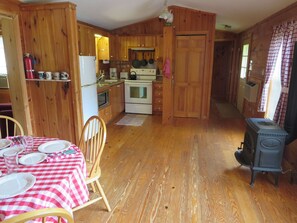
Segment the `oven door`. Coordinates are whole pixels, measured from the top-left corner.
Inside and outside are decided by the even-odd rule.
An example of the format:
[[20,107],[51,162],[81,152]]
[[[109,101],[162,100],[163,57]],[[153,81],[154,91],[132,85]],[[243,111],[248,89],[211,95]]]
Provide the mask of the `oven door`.
[[127,103],[146,104],[152,104],[152,82],[146,82],[130,81],[126,81],[125,84],[125,102]]

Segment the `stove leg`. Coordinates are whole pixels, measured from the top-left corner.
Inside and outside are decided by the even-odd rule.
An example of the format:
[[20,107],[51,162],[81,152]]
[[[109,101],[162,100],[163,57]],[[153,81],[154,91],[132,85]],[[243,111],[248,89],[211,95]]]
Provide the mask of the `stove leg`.
[[279,175],[279,173],[275,173],[275,186],[278,187]]
[[250,171],[252,172],[251,176],[251,180],[250,185],[252,188],[254,186],[254,182],[257,174],[259,172],[257,171]]

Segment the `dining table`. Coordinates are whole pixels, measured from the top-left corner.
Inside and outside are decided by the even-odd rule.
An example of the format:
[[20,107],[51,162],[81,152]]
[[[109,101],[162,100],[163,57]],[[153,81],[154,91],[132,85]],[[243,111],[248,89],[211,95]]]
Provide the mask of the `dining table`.
[[[19,164],[18,167],[17,173],[29,173],[35,177],[33,186],[26,191],[15,196],[4,198],[0,198],[0,221],[7,219],[20,214],[38,209],[58,207],[63,208],[72,213],[72,208],[73,208],[84,203],[88,200],[89,194],[85,180],[87,172],[86,167],[86,163],[83,155],[77,145],[67,141],[70,145],[62,151],[54,152],[50,152],[46,154],[46,158],[41,162],[31,165],[30,164],[26,165]],[[30,152],[40,152],[42,146],[51,142],[60,142],[58,138],[37,137],[33,137],[33,148]],[[7,169],[5,165],[4,158],[0,156],[0,169],[2,173],[0,177],[0,182],[3,177],[7,176]],[[11,143],[16,145],[20,142],[18,137],[10,137]],[[26,155],[26,150],[18,154],[19,160]]]

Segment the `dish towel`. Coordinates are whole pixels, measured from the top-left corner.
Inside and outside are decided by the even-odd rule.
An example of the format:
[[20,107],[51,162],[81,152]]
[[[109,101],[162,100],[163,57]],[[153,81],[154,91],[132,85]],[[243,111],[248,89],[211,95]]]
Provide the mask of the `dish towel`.
[[166,58],[165,62],[163,66],[163,72],[165,77],[169,79],[170,77],[171,70],[170,67],[170,62],[169,58]]

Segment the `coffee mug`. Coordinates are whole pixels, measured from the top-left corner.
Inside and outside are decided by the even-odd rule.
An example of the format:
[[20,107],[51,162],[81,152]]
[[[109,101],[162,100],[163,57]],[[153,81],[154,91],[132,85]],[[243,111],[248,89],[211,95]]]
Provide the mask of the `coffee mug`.
[[61,80],[67,80],[69,78],[69,74],[66,72],[61,72],[60,76]]
[[52,77],[54,80],[59,80],[60,78],[60,73],[58,72],[53,72]]
[[46,71],[48,72],[45,72],[45,77],[47,80],[51,80],[52,78],[52,73],[50,71]]
[[40,79],[44,79],[44,71],[38,71],[38,78]]

